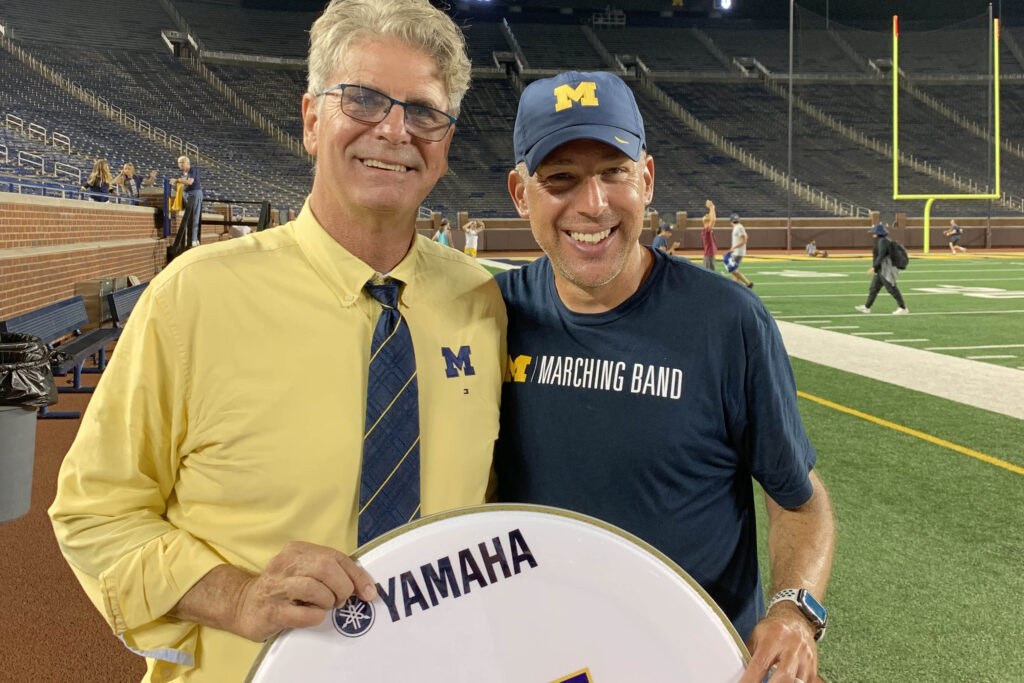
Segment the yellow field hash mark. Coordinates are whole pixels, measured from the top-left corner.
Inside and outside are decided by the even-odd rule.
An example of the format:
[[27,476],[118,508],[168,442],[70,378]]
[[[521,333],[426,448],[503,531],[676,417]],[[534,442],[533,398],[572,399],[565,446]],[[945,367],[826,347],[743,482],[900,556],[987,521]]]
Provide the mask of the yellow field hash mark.
[[1005,461],[916,430],[888,421],[804,392],[798,391],[799,396],[831,408],[924,440],[937,445],[1024,476],[1024,468],[1015,465]]

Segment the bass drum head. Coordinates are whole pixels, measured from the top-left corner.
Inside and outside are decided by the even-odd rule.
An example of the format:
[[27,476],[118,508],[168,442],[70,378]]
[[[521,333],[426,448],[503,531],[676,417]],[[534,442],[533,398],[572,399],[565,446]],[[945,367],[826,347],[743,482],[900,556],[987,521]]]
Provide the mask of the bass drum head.
[[407,681],[447,683],[621,683],[627,681],[699,681],[703,683],[736,683],[750,657],[734,628],[710,598],[677,564],[633,535],[598,520],[556,508],[528,505],[485,505],[433,515],[383,535],[352,554],[377,582],[379,597],[370,604],[353,597],[343,607],[331,611],[318,627],[284,631],[265,645],[246,679],[252,683]]

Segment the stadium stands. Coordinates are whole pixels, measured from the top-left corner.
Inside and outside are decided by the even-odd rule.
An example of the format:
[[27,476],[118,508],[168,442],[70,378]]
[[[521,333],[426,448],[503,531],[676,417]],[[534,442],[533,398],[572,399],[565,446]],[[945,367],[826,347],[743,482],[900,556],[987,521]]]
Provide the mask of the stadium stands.
[[197,34],[205,49],[246,54],[279,57],[305,57],[308,49],[308,29],[319,13],[263,10],[228,5],[178,1],[174,4]]
[[[644,63],[648,80],[740,152],[691,129],[639,81],[633,84],[645,116],[658,171],[656,206],[664,212],[685,209],[698,212],[708,196],[745,214],[784,215],[789,206],[804,216],[828,213],[816,204],[797,198],[754,167],[786,170],[788,104],[756,70],[744,78],[732,58],[752,57],[775,76],[788,70],[788,32],[747,23],[631,22],[627,12],[625,25],[582,27],[578,17],[513,13],[507,17],[514,39],[508,39],[499,14],[459,15],[475,70],[473,85],[464,102],[451,151],[450,170],[426,200],[425,206],[447,212],[463,210],[479,216],[514,215],[506,189],[506,174],[512,163],[511,131],[518,94],[515,79],[496,67],[492,54],[520,48],[528,63],[524,82],[566,68],[585,70],[614,68],[607,56],[634,55]],[[206,67],[255,111],[298,140],[302,132],[299,105],[306,74],[296,67],[307,52],[308,29],[316,13],[249,9],[240,3],[169,0],[156,3],[112,0],[86,13],[74,0],[54,0],[46,5],[52,20],[41,22],[36,0],[4,0],[3,20],[18,44],[51,68],[128,113],[197,146],[208,197],[271,199],[275,205],[299,206],[310,186],[309,162],[277,141],[232,104],[187,61],[175,58],[161,39],[161,30],[177,29],[180,15],[206,52]],[[890,212],[907,210],[909,205],[891,200],[891,159],[864,140],[891,141],[888,80],[870,69],[867,60],[891,58],[891,38],[886,26],[870,31],[832,24],[801,9],[795,43],[796,96],[849,128],[848,136],[794,106],[793,166],[795,178],[845,204]],[[951,109],[943,114],[907,89],[901,97],[901,147],[922,161],[983,188],[989,173],[988,146],[972,124],[985,129],[988,92],[976,79],[985,66],[987,30],[982,19],[932,31],[907,31],[900,63],[918,91]],[[0,128],[0,173],[9,179],[30,178],[59,186],[77,169],[86,175],[94,158],[106,157],[115,168],[125,161],[173,175],[178,152],[107,117],[0,48],[0,121],[8,114],[72,138],[70,153],[11,128]],[[1013,39],[1021,29],[1008,29],[1000,51],[1003,71],[1003,136],[1016,146],[1024,137],[1024,86],[1018,85],[1024,58]],[[1024,196],[1024,152],[1003,154],[1005,191]],[[904,165],[900,187],[955,191],[949,184]],[[964,214],[986,212],[986,205],[976,202],[954,207]],[[39,156],[19,166],[18,152]],[[61,179],[52,176],[57,164],[67,171]]]
[[578,24],[554,24],[520,23],[511,23],[511,28],[527,59],[530,68],[538,69],[565,70],[568,64],[574,69],[583,71],[605,69],[612,65],[605,63],[600,55],[590,43]]
[[613,55],[624,54],[633,54],[639,57],[648,68],[655,71],[682,71],[723,72],[728,70],[694,35],[692,31],[675,28],[649,27],[614,27],[610,28],[594,28],[598,38]]

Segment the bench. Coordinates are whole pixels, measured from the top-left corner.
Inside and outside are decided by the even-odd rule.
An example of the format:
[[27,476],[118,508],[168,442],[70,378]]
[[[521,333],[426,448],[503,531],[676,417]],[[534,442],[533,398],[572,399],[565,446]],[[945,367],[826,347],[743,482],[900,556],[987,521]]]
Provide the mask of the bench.
[[[0,322],[0,331],[30,334],[41,338],[49,350],[59,352],[51,355],[51,371],[56,376],[63,376],[73,371],[73,382],[71,387],[57,387],[60,393],[91,393],[94,388],[81,386],[81,374],[85,372],[102,372],[106,365],[106,346],[116,339],[119,332],[116,328],[98,328],[85,333],[80,331],[89,321],[83,297],[77,296]],[[39,418],[69,418],[76,419],[81,416],[79,412],[55,412],[42,408],[38,414]],[[96,368],[83,369],[84,361],[92,356],[96,357]],[[58,345],[57,341],[71,334],[75,336]]]
[[109,310],[115,327],[116,334],[118,338],[131,312],[145,289],[149,283],[143,283],[120,290],[114,291],[108,295]]

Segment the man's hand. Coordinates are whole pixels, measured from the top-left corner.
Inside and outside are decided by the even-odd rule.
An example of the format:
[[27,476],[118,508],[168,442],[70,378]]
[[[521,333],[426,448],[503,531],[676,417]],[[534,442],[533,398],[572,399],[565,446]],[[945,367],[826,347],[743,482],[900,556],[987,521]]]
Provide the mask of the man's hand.
[[320,624],[329,610],[340,606],[354,593],[367,602],[378,596],[372,578],[348,556],[334,549],[303,542],[290,542],[269,563],[262,573],[254,576],[230,565],[221,565],[213,569],[186,593],[171,612],[170,616],[224,630],[260,643],[283,629],[308,627]]
[[328,610],[339,607],[354,593],[367,602],[377,597],[373,579],[349,557],[333,549],[304,542],[291,542],[274,558],[260,575],[248,579],[243,587],[236,609],[236,633],[259,643],[286,627],[297,628],[315,626],[322,622]]
[[776,667],[770,683],[791,683],[798,681],[813,683],[820,681],[817,674],[817,645],[814,639],[814,627],[793,603],[781,602],[774,606],[768,615],[756,625],[747,644],[751,659],[739,683],[760,683],[772,668]]
[[674,241],[671,246],[670,249],[670,250],[674,250],[679,247],[680,243],[679,241]]
[[874,274],[875,272],[875,270],[873,266],[871,267],[869,267],[869,269],[867,271],[868,274]]
[[714,204],[711,199],[707,199],[705,204],[706,208],[710,209],[714,209]]

